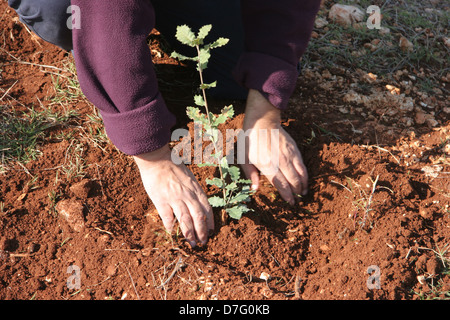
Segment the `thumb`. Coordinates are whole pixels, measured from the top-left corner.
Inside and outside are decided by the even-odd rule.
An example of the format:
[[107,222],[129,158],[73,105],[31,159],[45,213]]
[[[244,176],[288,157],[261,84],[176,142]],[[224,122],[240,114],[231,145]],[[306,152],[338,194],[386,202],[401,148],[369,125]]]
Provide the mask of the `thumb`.
[[254,165],[250,164],[242,164],[241,167],[243,170],[247,178],[251,180],[252,186],[251,185],[252,190],[257,190],[259,186],[259,172],[257,168]]

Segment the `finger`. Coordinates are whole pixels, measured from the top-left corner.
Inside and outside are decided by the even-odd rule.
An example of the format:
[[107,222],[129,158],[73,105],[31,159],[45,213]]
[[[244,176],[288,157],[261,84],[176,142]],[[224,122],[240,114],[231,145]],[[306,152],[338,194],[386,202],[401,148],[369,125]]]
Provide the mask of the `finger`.
[[295,203],[294,197],[289,183],[284,176],[280,170],[276,175],[270,176],[267,177],[272,184],[278,191],[283,199],[289,203],[289,204],[294,205]]
[[209,203],[208,199],[205,193],[198,183],[194,183],[196,184],[193,184],[195,196],[198,198],[198,201],[202,207],[202,208],[206,215],[206,222],[208,233],[213,233],[214,231],[214,216],[212,208]]
[[175,220],[174,215],[172,209],[169,205],[163,205],[155,204],[155,207],[158,212],[159,215],[162,220],[163,224],[165,228],[168,233],[172,233]]
[[204,193],[202,189],[197,194],[200,203],[203,209],[206,214],[206,221],[207,229],[209,234],[214,232],[214,217],[212,208],[208,201],[207,197]]
[[177,203],[171,205],[174,213],[176,217],[179,222],[181,230],[184,236],[191,246],[191,247],[195,247],[197,242],[193,223],[187,207],[183,202],[178,201]]
[[307,169],[300,155],[300,158],[294,158],[293,164],[300,177],[302,186],[302,190],[301,193],[302,195],[306,195],[308,191],[308,180],[309,178]]
[[303,188],[302,179],[300,175],[297,171],[293,164],[287,164],[287,166],[283,167],[281,171],[286,180],[289,184],[291,190],[295,195],[299,195],[302,194]]
[[208,237],[209,230],[207,224],[207,214],[201,204],[199,199],[193,194],[192,194],[189,200],[185,202],[192,220],[195,233],[197,237],[197,240],[201,242],[202,244],[206,244]]
[[254,165],[245,163],[247,164],[241,164],[241,167],[246,177],[251,180],[252,186],[251,185],[252,190],[257,190],[259,186],[259,179],[260,179],[258,170]]

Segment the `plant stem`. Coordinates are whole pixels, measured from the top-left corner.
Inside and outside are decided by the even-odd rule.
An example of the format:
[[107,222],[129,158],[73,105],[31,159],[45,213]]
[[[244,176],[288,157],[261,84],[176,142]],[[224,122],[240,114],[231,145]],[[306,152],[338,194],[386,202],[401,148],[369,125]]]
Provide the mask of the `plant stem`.
[[[200,65],[200,62],[198,62],[198,69],[200,80],[201,85],[201,89],[205,106],[208,123],[210,129],[212,129],[212,127],[210,115],[209,108],[206,96],[206,91],[204,87],[203,71]],[[218,166],[220,175],[220,179],[222,180],[222,188],[223,198],[225,202],[225,204],[227,199],[226,194],[225,185],[225,181],[221,165],[221,162],[218,155],[218,150],[216,142],[215,142],[213,137],[209,138],[213,144],[215,152],[215,156],[218,162]],[[226,210],[222,209],[222,223],[224,223],[226,218],[225,211]],[[200,49],[199,45],[196,45],[197,53],[199,57],[200,55]]]

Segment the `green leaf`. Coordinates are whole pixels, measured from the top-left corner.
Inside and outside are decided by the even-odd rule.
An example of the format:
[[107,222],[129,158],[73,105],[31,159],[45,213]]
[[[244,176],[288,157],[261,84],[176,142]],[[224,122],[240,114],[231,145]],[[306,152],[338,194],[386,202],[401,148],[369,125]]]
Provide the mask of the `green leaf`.
[[222,188],[224,183],[223,182],[220,178],[214,178],[212,179],[207,179],[205,180],[208,185],[212,185],[216,186],[220,188]]
[[205,106],[205,102],[203,97],[200,95],[195,95],[194,97],[194,101],[196,105],[201,106]]
[[200,122],[204,125],[208,123],[208,121],[206,117],[206,115],[201,113],[199,108],[195,107],[187,107],[186,110],[187,110],[186,113],[187,115],[191,120]]
[[229,166],[227,161],[226,157],[224,157],[220,160],[220,164],[222,171],[224,180],[227,177],[228,173]]
[[244,193],[240,193],[231,198],[229,202],[232,203],[237,203],[246,202],[250,200],[249,194],[245,192]]
[[253,182],[249,179],[240,179],[236,181],[238,182],[237,183],[247,184],[251,184]]
[[216,196],[215,196],[208,198],[208,200],[209,204],[213,207],[223,207],[225,206],[225,202],[223,198]]
[[228,184],[227,184],[225,188],[228,191],[233,191],[238,188],[238,186],[236,182],[232,182]]
[[220,47],[226,45],[229,41],[229,39],[221,37],[217,39],[217,40],[210,44],[206,46],[205,47],[209,49],[212,49]]
[[186,45],[193,47],[195,47],[195,35],[190,28],[187,25],[177,26],[176,36],[177,40]]
[[230,105],[223,108],[220,115],[217,116],[213,123],[214,126],[217,126],[224,123],[229,119],[231,119],[234,115],[234,110],[232,105]]
[[237,181],[240,177],[240,171],[238,167],[237,166],[233,166],[229,168],[229,173],[232,180],[233,181]]
[[185,56],[174,51],[175,52],[172,52],[170,56],[172,57],[170,58],[174,58],[177,59],[181,61],[186,60],[190,60],[195,61],[197,60],[196,56],[195,58]]
[[204,40],[211,30],[212,29],[212,25],[210,24],[208,25],[206,25],[200,28],[197,38],[200,40]]
[[217,165],[216,163],[206,162],[205,163],[201,163],[197,164],[198,167],[202,167],[213,166],[217,166]]
[[243,214],[249,211],[252,211],[245,205],[241,204],[230,208],[226,208],[226,211],[230,217],[237,220],[241,218]]
[[199,71],[202,70],[206,69],[207,67],[208,62],[211,55],[209,51],[210,50],[204,49],[206,48],[202,48],[199,50],[198,57],[198,63],[197,68]]
[[208,84],[206,83],[200,85],[200,89],[209,89],[215,87],[216,87],[217,83],[217,81],[213,82]]

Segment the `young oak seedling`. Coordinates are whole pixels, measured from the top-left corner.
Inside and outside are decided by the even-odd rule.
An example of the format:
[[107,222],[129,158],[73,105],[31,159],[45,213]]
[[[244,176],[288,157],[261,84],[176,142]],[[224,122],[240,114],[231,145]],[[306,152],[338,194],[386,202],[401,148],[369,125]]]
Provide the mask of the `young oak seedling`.
[[[218,126],[234,116],[234,110],[232,105],[226,106],[222,109],[220,114],[217,115],[210,112],[206,96],[206,90],[216,86],[216,82],[210,83],[204,83],[203,71],[207,68],[211,50],[223,46],[227,44],[229,40],[221,37],[209,44],[204,44],[204,40],[212,28],[212,25],[206,25],[200,28],[196,35],[187,25],[177,26],[176,39],[185,45],[196,48],[198,56],[190,57],[174,52],[170,56],[179,59],[180,61],[189,60],[196,63],[200,79],[200,88],[201,95],[194,95],[194,102],[198,107],[187,107],[187,114],[190,119],[200,124],[202,129],[202,133],[213,143],[214,153],[212,154],[213,162],[198,164],[200,166],[217,166],[220,174],[219,178],[206,179],[206,184],[218,187],[221,192],[221,196],[215,195],[208,198],[209,202],[211,206],[221,208],[221,214],[222,224],[226,223],[227,215],[232,218],[236,219],[240,219],[244,213],[250,210],[245,203],[249,201],[250,197],[253,192],[250,187],[251,181],[246,179],[242,179],[240,169],[235,166],[229,166],[227,159],[219,148],[219,131]],[[202,113],[199,107],[203,107],[206,113]]]

